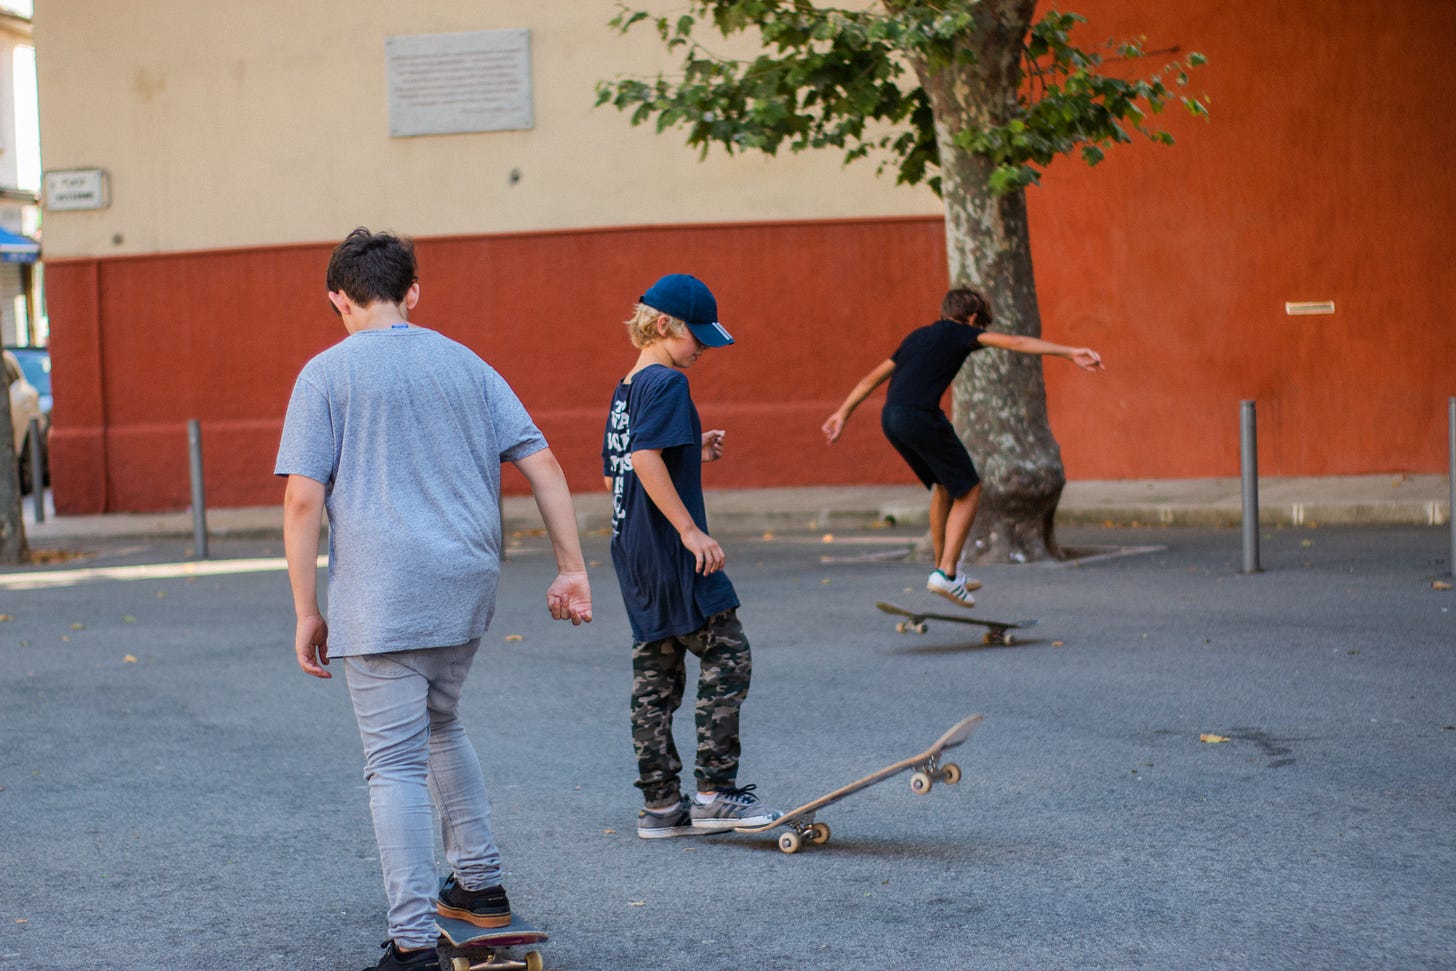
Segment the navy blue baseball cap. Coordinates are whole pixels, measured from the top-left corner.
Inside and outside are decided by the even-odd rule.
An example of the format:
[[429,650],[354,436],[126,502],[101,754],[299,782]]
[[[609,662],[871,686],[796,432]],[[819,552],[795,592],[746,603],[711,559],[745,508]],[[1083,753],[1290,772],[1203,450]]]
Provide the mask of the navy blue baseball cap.
[[670,274],[660,278],[640,298],[641,303],[683,321],[696,339],[706,347],[720,347],[734,344],[734,339],[718,321],[717,304],[713,294],[703,282],[688,274]]

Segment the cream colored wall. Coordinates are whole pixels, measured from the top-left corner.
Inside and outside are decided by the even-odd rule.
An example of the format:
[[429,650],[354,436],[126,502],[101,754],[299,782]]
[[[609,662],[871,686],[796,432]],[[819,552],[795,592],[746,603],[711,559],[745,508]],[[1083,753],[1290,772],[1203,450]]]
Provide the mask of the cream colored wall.
[[[622,74],[648,75],[669,66],[649,28],[621,38],[605,25],[616,7],[612,0],[411,0],[246,0],[46,0],[35,12],[44,168],[101,167],[110,173],[112,205],[104,211],[46,213],[45,248],[50,259],[334,240],[358,223],[425,236],[647,224],[933,214],[941,208],[926,188],[897,188],[868,161],[845,168],[833,152],[732,157],[716,150],[702,163],[679,133],[632,127],[615,108],[594,108],[594,81]],[[392,139],[389,134],[384,48],[389,36],[530,27],[535,130]]]

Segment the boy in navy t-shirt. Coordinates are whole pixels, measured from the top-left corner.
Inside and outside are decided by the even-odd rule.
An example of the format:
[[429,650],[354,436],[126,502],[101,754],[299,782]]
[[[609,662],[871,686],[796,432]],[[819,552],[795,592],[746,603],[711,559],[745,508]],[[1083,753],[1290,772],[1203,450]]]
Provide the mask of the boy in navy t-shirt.
[[[614,391],[602,448],[604,481],[614,496],[612,558],[633,633],[632,733],[645,807],[639,815],[638,836],[658,838],[765,824],[781,815],[762,806],[750,787],[736,785],[740,750],[739,713],[751,679],[751,651],[735,612],[740,602],[723,568],[726,555],[707,530],[701,480],[701,463],[722,457],[723,430],[703,431],[684,373],[708,348],[730,345],[734,340],[718,322],[716,300],[704,283],[684,273],[661,277],[641,298],[626,328],[640,358]],[[686,652],[692,652],[700,661],[695,717],[697,738],[695,798],[681,793],[682,763],[673,740],[672,717],[684,698]]]
[[981,492],[979,476],[970,457],[940,405],[940,399],[970,354],[987,346],[1025,354],[1061,356],[1092,372],[1102,369],[1101,357],[1089,347],[1073,348],[1021,335],[1000,334],[982,329],[993,322],[992,309],[980,291],[957,287],[946,294],[941,307],[941,320],[911,332],[892,356],[867,373],[822,428],[830,445],[837,441],[854,410],[885,380],[891,380],[880,418],[883,432],[922,483],[931,490],[930,521],[936,568],[927,579],[927,589],[969,609],[976,604],[971,592],[982,583],[958,572],[961,554],[975,516]]

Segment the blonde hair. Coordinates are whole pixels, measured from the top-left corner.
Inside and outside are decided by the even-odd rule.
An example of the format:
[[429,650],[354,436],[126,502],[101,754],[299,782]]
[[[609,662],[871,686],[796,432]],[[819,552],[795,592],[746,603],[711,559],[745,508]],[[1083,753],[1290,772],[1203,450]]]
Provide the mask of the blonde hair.
[[669,321],[669,330],[673,336],[680,336],[686,332],[686,324],[681,320],[640,302],[634,308],[633,316],[625,322],[629,338],[635,348],[642,349],[660,340],[662,336],[658,333],[657,320],[664,317]]

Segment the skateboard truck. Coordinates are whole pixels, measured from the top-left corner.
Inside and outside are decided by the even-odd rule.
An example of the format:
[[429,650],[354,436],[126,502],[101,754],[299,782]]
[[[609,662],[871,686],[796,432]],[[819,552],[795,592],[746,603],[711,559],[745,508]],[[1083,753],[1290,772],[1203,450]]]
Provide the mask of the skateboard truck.
[[485,962],[473,963],[464,956],[458,956],[451,960],[451,971],[543,971],[544,964],[538,951],[527,951],[522,961],[499,957],[499,952],[489,948],[485,953]]

